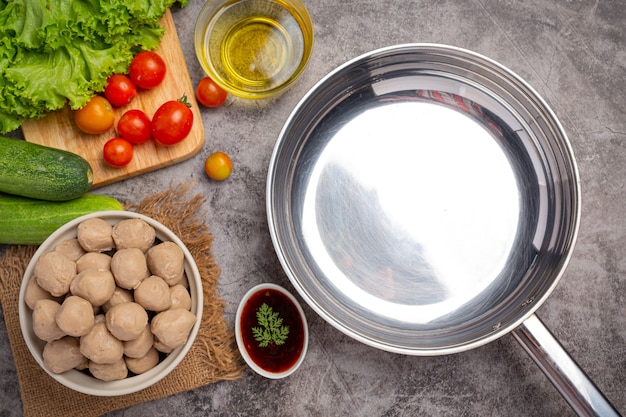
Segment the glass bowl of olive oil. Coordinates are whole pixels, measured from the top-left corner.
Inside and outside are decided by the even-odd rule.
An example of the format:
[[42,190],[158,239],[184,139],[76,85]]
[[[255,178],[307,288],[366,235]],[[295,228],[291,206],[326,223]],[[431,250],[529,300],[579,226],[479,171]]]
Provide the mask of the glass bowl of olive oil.
[[313,25],[307,9],[301,0],[207,0],[197,18],[194,34],[195,49],[198,60],[206,74],[227,91],[235,96],[251,99],[263,99],[279,95],[292,85],[305,69],[313,47]]

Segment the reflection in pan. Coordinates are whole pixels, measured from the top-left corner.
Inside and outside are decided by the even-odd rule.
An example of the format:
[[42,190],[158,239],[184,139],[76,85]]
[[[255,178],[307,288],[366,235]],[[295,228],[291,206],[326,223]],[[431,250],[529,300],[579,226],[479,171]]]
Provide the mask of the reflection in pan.
[[[428,329],[439,328],[442,322],[460,324],[502,302],[511,289],[519,284],[537,253],[532,243],[537,226],[539,194],[535,170],[517,135],[492,113],[467,99],[441,91],[425,90],[396,92],[377,96],[373,88],[354,93],[330,113],[312,133],[310,144],[303,149],[305,160],[307,152],[320,152],[318,147],[322,139],[332,136],[333,140],[324,146],[317,170],[313,169],[307,186],[313,190],[315,219],[310,219],[303,210],[305,232],[311,259],[315,259],[322,269],[339,271],[329,273],[340,292],[348,291],[358,300],[351,284],[363,290],[359,309],[373,308],[372,299],[384,300],[382,311],[393,321],[419,323],[419,328]],[[452,141],[463,141],[467,146],[458,145],[458,157],[468,166],[459,174],[459,162],[453,162],[455,150],[442,140],[451,121],[462,127],[454,130]],[[406,155],[410,178],[398,178],[395,150]],[[388,123],[395,115],[403,133],[391,137]],[[381,154],[388,154],[390,167],[379,167]],[[432,176],[449,176],[442,187]],[[475,165],[480,160],[486,170],[476,172]],[[389,178],[375,171],[392,169]],[[415,163],[422,163],[425,167],[416,173]],[[478,154],[473,161],[466,152]],[[375,180],[364,171],[374,172]],[[426,133],[429,127],[438,134]],[[420,216],[427,224],[418,224]],[[362,119],[373,121],[372,127]],[[420,162],[419,154],[427,156]]]

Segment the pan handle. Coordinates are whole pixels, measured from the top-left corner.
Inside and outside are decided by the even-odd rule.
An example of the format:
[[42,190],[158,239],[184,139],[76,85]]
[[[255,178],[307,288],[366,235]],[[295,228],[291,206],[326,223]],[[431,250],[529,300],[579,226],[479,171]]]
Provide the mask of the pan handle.
[[513,335],[550,380],[578,415],[583,416],[621,416],[618,412],[573,359],[565,350],[549,330],[534,313],[528,318],[516,329],[512,331]]

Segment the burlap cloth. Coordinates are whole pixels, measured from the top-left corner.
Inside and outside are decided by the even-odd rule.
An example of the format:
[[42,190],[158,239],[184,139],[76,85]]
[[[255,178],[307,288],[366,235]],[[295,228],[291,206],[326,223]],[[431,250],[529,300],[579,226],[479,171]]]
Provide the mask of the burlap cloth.
[[225,303],[215,291],[220,272],[212,254],[212,236],[207,225],[200,220],[205,199],[201,195],[189,196],[191,186],[184,183],[171,186],[169,190],[147,198],[139,204],[131,205],[127,209],[144,214],[164,224],[180,237],[195,259],[203,281],[204,308],[200,330],[194,344],[182,362],[166,377],[158,383],[139,392],[123,396],[107,397],[90,396],[76,392],[58,383],[42,370],[32,357],[22,337],[18,317],[18,298],[23,274],[30,259],[36,250],[37,246],[10,246],[0,260],[0,301],[2,305],[8,334],[16,366],[25,416],[98,416],[107,412],[178,393],[222,380],[233,380],[241,377],[242,371],[239,353],[234,342],[233,332],[229,330],[223,316]]

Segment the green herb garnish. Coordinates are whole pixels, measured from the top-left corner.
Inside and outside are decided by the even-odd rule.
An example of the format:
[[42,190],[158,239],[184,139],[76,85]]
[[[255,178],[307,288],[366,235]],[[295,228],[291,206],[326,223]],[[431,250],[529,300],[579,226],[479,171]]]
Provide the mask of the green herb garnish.
[[252,330],[255,340],[259,342],[259,347],[266,347],[271,344],[278,345],[283,345],[288,337],[289,330],[289,326],[282,326],[283,319],[279,317],[279,313],[273,311],[273,309],[264,302],[260,307],[256,314],[258,322],[261,327],[253,327]]

